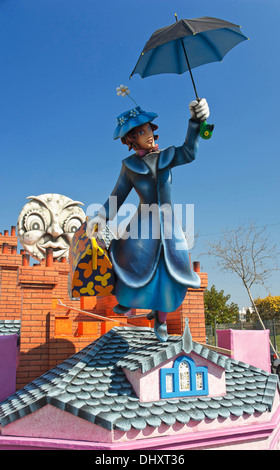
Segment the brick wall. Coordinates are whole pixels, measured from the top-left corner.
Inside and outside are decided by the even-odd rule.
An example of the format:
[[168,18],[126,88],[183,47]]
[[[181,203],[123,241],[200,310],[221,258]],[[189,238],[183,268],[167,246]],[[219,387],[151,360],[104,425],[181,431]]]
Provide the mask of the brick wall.
[[[0,319],[21,319],[21,335],[20,358],[17,373],[17,388],[24,386],[87,345],[116,325],[129,323],[140,326],[153,326],[153,322],[143,317],[128,320],[113,313],[112,308],[117,302],[114,296],[100,298],[90,297],[83,297],[79,300],[69,300],[68,291],[68,280],[69,266],[67,260],[53,261],[51,249],[45,261],[30,266],[29,256],[23,250],[17,255],[17,239],[14,226],[10,232],[6,231],[0,237]],[[207,286],[207,273],[199,273],[199,264],[194,262],[194,268],[201,278],[201,288],[196,290],[189,289],[183,303],[176,311],[169,314],[167,320],[169,334],[182,334],[184,330],[185,318],[188,317],[193,339],[199,342],[205,343],[204,303],[203,298],[204,290]],[[104,317],[108,317],[112,320],[104,322],[87,314],[78,311],[82,310]],[[63,308],[58,305],[57,298],[70,308]],[[135,315],[147,312],[143,310],[135,310]]]
[[23,249],[20,254],[17,254],[17,244],[18,246],[17,238],[15,234],[15,228],[13,225],[10,235],[8,230],[4,230],[4,235],[0,234],[0,319],[20,319],[21,309],[21,295],[17,285],[18,268],[22,263],[22,259]]

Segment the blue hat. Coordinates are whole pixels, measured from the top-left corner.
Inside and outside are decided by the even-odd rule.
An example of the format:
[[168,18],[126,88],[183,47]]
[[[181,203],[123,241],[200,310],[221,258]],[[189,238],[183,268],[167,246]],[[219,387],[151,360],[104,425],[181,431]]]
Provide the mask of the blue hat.
[[158,116],[156,113],[146,112],[142,110],[142,109],[138,106],[128,111],[124,112],[117,117],[117,126],[114,132],[113,137],[114,140],[124,137],[129,131],[136,127],[152,121]]

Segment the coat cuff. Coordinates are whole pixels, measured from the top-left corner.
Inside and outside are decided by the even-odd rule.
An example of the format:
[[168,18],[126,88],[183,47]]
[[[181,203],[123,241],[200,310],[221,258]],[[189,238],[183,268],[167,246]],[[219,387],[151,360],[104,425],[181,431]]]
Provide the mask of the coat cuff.
[[189,122],[187,134],[185,140],[185,144],[187,144],[189,148],[193,148],[197,145],[198,137],[199,139],[200,126],[200,122],[196,121],[197,120],[190,119]]

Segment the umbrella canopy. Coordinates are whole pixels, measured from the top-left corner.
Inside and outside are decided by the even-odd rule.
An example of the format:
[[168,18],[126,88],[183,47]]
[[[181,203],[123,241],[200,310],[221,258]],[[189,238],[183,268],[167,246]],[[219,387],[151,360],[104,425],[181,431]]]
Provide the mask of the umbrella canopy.
[[163,73],[170,73],[181,74],[187,71],[204,64],[217,61],[221,61],[226,54],[235,46],[248,38],[242,34],[238,25],[220,19],[209,17],[202,17],[194,19],[183,19],[169,26],[160,29],[154,32],[146,44],[130,77],[138,73],[142,78]]

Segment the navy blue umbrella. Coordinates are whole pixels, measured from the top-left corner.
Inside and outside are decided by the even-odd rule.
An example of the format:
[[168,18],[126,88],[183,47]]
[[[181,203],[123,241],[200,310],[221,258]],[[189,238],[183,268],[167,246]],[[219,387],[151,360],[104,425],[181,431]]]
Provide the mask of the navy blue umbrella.
[[220,19],[209,17],[204,17],[193,19],[183,19],[178,21],[176,14],[176,22],[169,26],[160,29],[154,32],[146,44],[130,77],[137,73],[143,78],[153,75],[165,73],[183,74],[186,70],[190,72],[191,77],[197,99],[199,100],[191,69],[212,62],[221,61],[226,54],[235,46],[248,38],[242,34],[238,25]]

